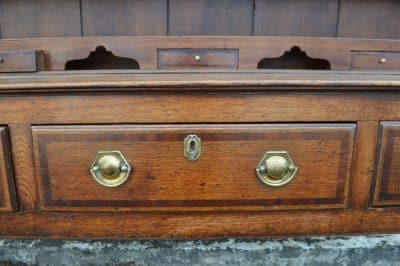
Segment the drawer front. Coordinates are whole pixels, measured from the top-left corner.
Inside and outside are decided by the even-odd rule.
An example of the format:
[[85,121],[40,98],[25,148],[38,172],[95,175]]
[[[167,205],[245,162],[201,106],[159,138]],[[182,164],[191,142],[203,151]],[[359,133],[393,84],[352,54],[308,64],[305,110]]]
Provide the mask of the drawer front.
[[396,71],[400,70],[400,52],[352,52],[351,59],[351,67],[350,65],[351,70],[391,70]]
[[10,51],[8,52],[0,52],[0,73],[13,72],[34,72],[43,69],[43,56],[41,52],[33,51]]
[[15,211],[17,208],[17,203],[15,193],[14,179],[13,177],[12,164],[8,131],[6,127],[0,127],[0,211]]
[[[41,204],[43,210],[74,210],[107,211],[129,210],[136,211],[166,210],[183,211],[208,210],[252,210],[322,208],[343,208],[346,204],[350,168],[353,149],[355,126],[351,124],[329,125],[324,124],[288,125],[267,125],[246,124],[242,125],[180,125],[82,126],[34,126],[33,132],[36,162],[40,184]],[[272,151],[287,152],[297,170],[292,180],[285,185],[275,187],[264,184],[257,176],[256,169],[265,154]],[[115,187],[108,187],[101,184],[92,176],[98,170],[99,161],[95,159],[99,151],[119,151],[131,168],[130,176],[125,182]],[[185,155],[185,147],[199,152]],[[192,138],[195,142],[185,146],[185,141]]]
[[376,181],[373,205],[378,207],[387,206],[400,206],[400,122],[382,122],[380,126],[380,145],[378,155],[379,155],[376,173]]
[[238,50],[234,49],[158,49],[158,69],[195,69],[204,68],[227,69],[238,69]]

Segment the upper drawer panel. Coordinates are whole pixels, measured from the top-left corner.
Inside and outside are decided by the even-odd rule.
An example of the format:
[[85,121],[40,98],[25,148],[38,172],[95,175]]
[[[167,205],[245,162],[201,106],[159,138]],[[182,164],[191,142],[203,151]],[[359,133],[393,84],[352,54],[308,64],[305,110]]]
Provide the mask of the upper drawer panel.
[[8,132],[6,127],[0,127],[0,211],[13,211],[17,209],[17,205],[15,193],[14,181],[12,167],[10,147]]
[[351,63],[350,70],[391,70],[396,71],[400,70],[400,52],[352,52],[351,59]]
[[376,183],[373,206],[400,206],[400,122],[382,122],[380,128],[381,134],[379,156],[377,167],[377,172]]
[[[41,204],[44,210],[89,210],[93,211],[136,210],[175,210],[182,211],[205,210],[250,210],[320,208],[342,208],[346,205],[349,174],[353,149],[355,126],[351,124],[328,125],[324,124],[302,125],[266,125],[247,124],[243,125],[177,125],[159,126],[155,125],[109,126],[39,126],[33,127],[34,144],[38,174],[40,178]],[[257,177],[256,168],[262,159],[266,152],[287,151],[298,170],[292,181],[285,185],[278,187],[267,186]],[[114,164],[112,159],[100,163],[94,159],[99,151],[120,151],[132,170],[129,178],[121,186],[109,188],[99,184],[91,175],[89,168],[97,174],[100,164],[111,174],[110,168],[104,166]],[[184,156],[184,141],[187,136],[195,134],[200,138],[201,142],[188,143],[189,150],[200,151],[198,159],[193,161]],[[268,166],[277,174],[280,170],[282,159],[275,157]]]
[[35,51],[13,51],[1,52],[0,50],[0,73],[11,72],[34,72],[42,69],[43,65],[43,56],[41,52]]
[[158,69],[198,69],[203,68],[226,69],[238,69],[238,50],[234,49],[158,49]]

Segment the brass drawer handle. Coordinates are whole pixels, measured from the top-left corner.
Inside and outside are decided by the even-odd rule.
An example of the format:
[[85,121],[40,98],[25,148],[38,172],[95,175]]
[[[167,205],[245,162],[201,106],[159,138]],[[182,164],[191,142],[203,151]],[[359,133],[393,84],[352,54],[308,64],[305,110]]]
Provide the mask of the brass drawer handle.
[[379,64],[385,64],[387,61],[387,59],[385,58],[380,58],[379,60]]
[[265,153],[265,154],[260,161],[256,169],[257,176],[263,183],[269,186],[277,187],[282,186],[290,182],[294,177],[298,169],[294,162],[290,156],[287,151],[270,151]]
[[90,172],[94,179],[100,184],[106,187],[116,187],[121,185],[129,178],[131,171],[131,167],[120,151],[98,151],[97,155],[90,168]]

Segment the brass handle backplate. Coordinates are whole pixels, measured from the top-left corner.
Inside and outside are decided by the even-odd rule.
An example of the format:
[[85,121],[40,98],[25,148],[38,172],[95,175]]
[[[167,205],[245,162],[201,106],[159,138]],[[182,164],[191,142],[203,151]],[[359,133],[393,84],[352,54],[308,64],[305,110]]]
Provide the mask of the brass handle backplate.
[[121,185],[129,178],[131,171],[131,167],[120,151],[99,151],[95,159],[90,167],[90,172],[94,179],[100,184],[106,187],[116,187]]
[[293,179],[296,174],[298,169],[293,160],[290,156],[286,151],[270,151],[266,152],[260,161],[256,169],[257,176],[263,183],[269,186],[277,187],[282,186],[288,183]]

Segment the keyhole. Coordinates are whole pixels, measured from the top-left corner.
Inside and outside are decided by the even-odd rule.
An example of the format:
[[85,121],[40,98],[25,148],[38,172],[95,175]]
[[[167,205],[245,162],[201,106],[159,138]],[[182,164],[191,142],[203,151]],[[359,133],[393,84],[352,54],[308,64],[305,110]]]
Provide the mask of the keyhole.
[[190,144],[190,148],[191,150],[195,150],[196,146],[196,142],[193,140],[191,140]]
[[190,143],[190,152],[192,156],[196,154],[196,142],[195,140],[191,140]]

